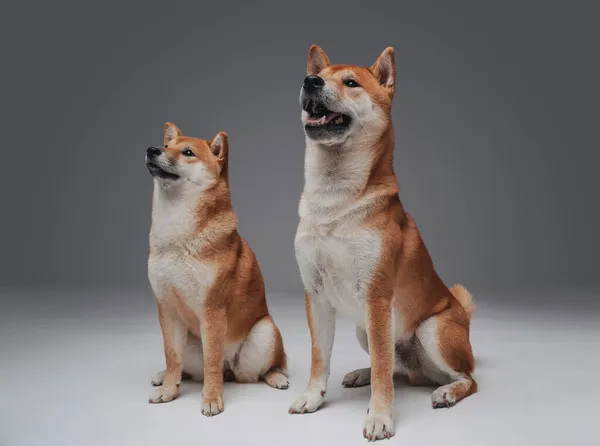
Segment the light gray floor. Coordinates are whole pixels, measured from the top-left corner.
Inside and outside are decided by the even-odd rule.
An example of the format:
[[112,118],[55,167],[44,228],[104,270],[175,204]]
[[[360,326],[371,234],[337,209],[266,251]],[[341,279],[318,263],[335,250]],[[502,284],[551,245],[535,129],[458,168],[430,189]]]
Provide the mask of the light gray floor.
[[[310,345],[301,296],[269,296],[270,308],[283,334],[290,361],[290,390],[274,390],[264,384],[246,385],[225,383],[225,413],[209,419],[200,414],[201,383],[183,383],[181,398],[168,404],[149,405],[150,376],[163,368],[162,344],[154,304],[150,293],[32,293],[3,291],[0,295],[0,378],[4,385],[0,401],[0,446],[184,445],[365,445],[361,430],[371,388],[343,389],[340,384],[345,373],[368,364],[368,359],[355,340],[353,326],[345,321],[338,321],[327,404],[315,414],[300,416],[286,414],[291,401],[303,390],[308,378]],[[597,373],[600,368],[600,324],[597,292],[577,295],[562,295],[510,296],[512,304],[498,304],[508,296],[486,296],[480,302],[471,328],[480,392],[450,409],[433,410],[430,405],[430,388],[410,388],[399,380],[396,386],[396,435],[389,444],[416,445],[600,445],[600,429],[597,419],[600,400]]]

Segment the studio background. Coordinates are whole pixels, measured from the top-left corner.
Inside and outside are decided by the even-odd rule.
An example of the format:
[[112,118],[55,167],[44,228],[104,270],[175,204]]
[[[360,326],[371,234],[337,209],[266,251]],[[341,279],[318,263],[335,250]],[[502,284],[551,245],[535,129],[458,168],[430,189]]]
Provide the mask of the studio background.
[[387,45],[396,48],[397,88],[393,111],[396,136],[395,165],[405,206],[415,217],[442,277],[449,282],[462,281],[476,290],[536,288],[592,287],[600,283],[596,270],[600,213],[594,205],[599,154],[596,132],[599,70],[597,16],[591,2],[400,2],[186,2],[57,2],[11,3],[1,19],[4,62],[2,111],[5,143],[2,196],[3,204],[0,284],[19,287],[145,289],[152,181],[144,165],[144,148],[161,142],[164,121],[173,121],[188,135],[209,139],[223,129],[230,135],[231,190],[240,230],[257,254],[270,292],[297,292],[302,290],[293,250],[298,202],[303,183],[304,142],[298,100],[309,44],[320,44],[334,62],[370,65]]
[[[0,381],[5,384],[0,401],[0,445],[5,446],[155,446],[202,443],[220,445],[365,445],[361,430],[371,388],[343,389],[340,384],[348,371],[368,366],[368,358],[356,341],[352,324],[338,317],[327,403],[316,415],[292,417],[286,411],[308,381],[311,346],[304,312],[303,292],[293,248],[299,198],[303,187],[304,140],[298,100],[310,44],[320,44],[333,62],[370,66],[387,45],[396,48],[397,84],[393,113],[396,135],[395,164],[405,208],[415,217],[438,271],[447,284],[462,282],[473,292],[478,309],[470,327],[479,391],[450,410],[432,411],[429,388],[414,388],[396,381],[396,444],[510,445],[598,445],[596,371],[600,369],[600,306],[598,178],[598,104],[600,99],[599,2],[584,1],[275,1],[38,1],[6,3],[0,15],[2,146],[0,184]],[[225,413],[209,420],[200,414],[201,384],[181,383],[182,397],[165,405],[148,405],[151,376],[165,366],[156,308],[146,276],[153,182],[144,164],[145,148],[162,143],[164,121],[174,121],[186,135],[209,139],[222,129],[229,133],[231,191],[240,231],[258,257],[266,283],[269,308],[282,333],[289,359],[291,389],[279,392],[264,385],[225,384]]]

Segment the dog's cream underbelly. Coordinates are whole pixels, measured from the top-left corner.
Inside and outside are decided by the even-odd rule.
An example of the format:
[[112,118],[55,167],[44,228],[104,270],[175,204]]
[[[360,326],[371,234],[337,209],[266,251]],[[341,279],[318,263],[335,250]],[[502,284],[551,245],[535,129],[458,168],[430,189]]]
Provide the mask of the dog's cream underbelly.
[[[190,333],[188,337],[184,352],[184,370],[195,377],[203,376],[204,368],[203,352],[202,339]],[[242,341],[230,342],[224,343],[223,358],[224,361],[223,366],[225,370],[230,370],[236,362],[243,340]]]
[[[177,252],[150,256],[149,261],[149,279],[157,300],[160,304],[177,311],[180,317],[184,321],[189,333],[185,356],[186,372],[197,375],[202,369],[202,351],[200,321],[200,316],[207,293],[214,280],[215,270],[212,265],[200,262],[196,258]],[[243,340],[237,340],[233,342],[226,342],[224,346],[224,359],[226,363],[233,361]]]
[[326,299],[340,314],[349,319],[361,327],[365,327],[366,320],[365,305],[365,299],[368,287],[379,261],[380,245],[380,237],[373,232],[362,229],[356,229],[332,234],[322,235],[315,231],[298,232],[295,243],[297,259],[303,282],[308,292],[312,294],[314,298]]

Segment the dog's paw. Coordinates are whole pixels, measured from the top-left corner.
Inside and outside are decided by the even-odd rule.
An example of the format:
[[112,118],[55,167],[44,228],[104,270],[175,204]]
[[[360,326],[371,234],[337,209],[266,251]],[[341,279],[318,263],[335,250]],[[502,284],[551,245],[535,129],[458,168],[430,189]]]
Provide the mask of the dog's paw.
[[432,406],[434,409],[439,408],[448,408],[454,406],[457,402],[452,389],[451,385],[445,385],[436,389],[432,394],[431,398],[432,402]]
[[151,382],[153,386],[159,386],[163,383],[166,372],[166,370],[163,370],[163,371],[156,373],[152,378]]
[[364,423],[363,435],[369,442],[391,438],[395,433],[395,424],[391,413],[379,412],[369,409],[367,416]]
[[370,385],[371,375],[371,368],[364,368],[362,369],[358,369],[345,375],[342,384],[343,387],[350,388],[360,387]]
[[149,398],[149,403],[162,403],[169,402],[177,398],[178,394],[178,390],[177,386],[169,387],[160,386],[153,392]]
[[306,391],[303,395],[296,399],[289,409],[287,413],[294,414],[298,414],[311,413],[316,411],[322,405],[324,401],[325,391],[316,390],[314,391]]
[[[163,369],[163,371],[156,373],[152,378],[151,382],[153,386],[159,386],[163,384],[167,371]],[[183,373],[182,371],[182,380],[189,380],[193,379],[192,375],[189,374],[184,371]],[[181,384],[178,381],[177,385]]]
[[283,390],[288,389],[289,385],[289,382],[287,378],[284,374],[280,372],[273,371],[267,373],[263,378],[266,383],[271,387]]
[[206,396],[203,397],[202,414],[208,417],[214,416],[219,414],[224,411],[224,403],[222,394],[218,392],[218,394]]

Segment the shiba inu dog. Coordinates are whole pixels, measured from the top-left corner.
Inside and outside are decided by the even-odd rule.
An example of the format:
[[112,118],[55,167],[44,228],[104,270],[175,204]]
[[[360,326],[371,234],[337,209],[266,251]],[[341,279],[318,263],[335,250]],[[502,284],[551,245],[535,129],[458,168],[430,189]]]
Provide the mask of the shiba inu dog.
[[371,367],[354,371],[345,376],[342,385],[348,387],[371,385],[371,394],[363,434],[369,441],[392,437],[395,432],[393,409],[394,395],[393,372],[406,373],[412,384],[440,384],[432,395],[432,407],[448,407],[476,391],[477,386],[472,377],[474,361],[469,339],[469,322],[473,307],[471,294],[459,284],[448,289],[437,274],[414,220],[404,209],[399,198],[399,186],[393,167],[394,135],[391,117],[392,100],[395,92],[395,64],[393,48],[387,48],[370,68],[348,65],[332,65],[321,48],[312,45],[309,52],[306,77],[301,92],[302,120],[306,136],[305,183],[299,207],[300,220],[295,240],[295,251],[305,290],[306,310],[312,343],[311,377],[305,392],[291,406],[289,413],[314,412],[322,405],[326,393],[337,312],[355,321],[357,341],[369,355]]
[[280,333],[268,311],[263,280],[255,254],[237,232],[237,219],[231,204],[228,180],[228,139],[226,133],[219,133],[210,141],[183,136],[174,124],[166,123],[164,131],[164,148],[148,147],[146,157],[146,165],[154,180],[152,223],[150,234],[149,279],[157,301],[160,325],[163,335],[166,369],[153,377],[152,384],[158,387],[149,398],[150,403],[168,402],[176,398],[182,377],[204,380],[202,413],[207,416],[217,415],[224,410],[223,393],[223,379],[239,382],[255,382],[262,379],[273,388],[285,389],[289,386],[286,374],[286,357]]

